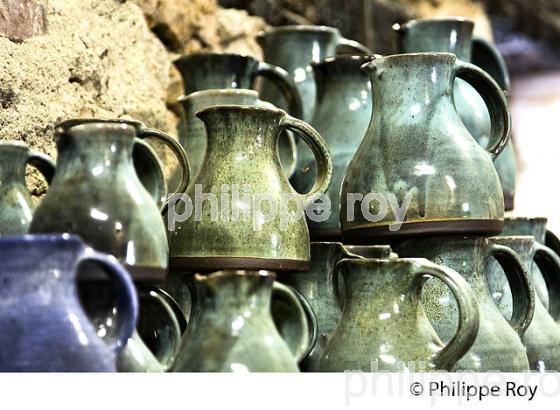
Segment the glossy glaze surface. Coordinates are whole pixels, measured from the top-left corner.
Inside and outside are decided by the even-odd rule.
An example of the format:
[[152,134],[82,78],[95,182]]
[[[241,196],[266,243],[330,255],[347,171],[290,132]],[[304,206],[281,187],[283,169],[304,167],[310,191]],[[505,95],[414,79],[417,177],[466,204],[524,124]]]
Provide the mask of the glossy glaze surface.
[[[532,319],[534,308],[534,296],[529,278],[520,259],[511,249],[493,244],[486,238],[468,238],[452,236],[436,236],[405,240],[392,246],[399,256],[414,257],[424,257],[440,265],[446,266],[458,272],[469,284],[479,307],[480,319],[480,326],[476,340],[470,350],[457,364],[457,370],[488,371],[493,370],[515,372],[530,369],[526,353],[520,338]],[[456,306],[446,287],[440,281],[430,281],[423,290],[423,303],[426,313],[438,335],[445,341],[449,340],[455,331],[458,315]],[[485,267],[491,255],[496,257],[507,273],[510,282],[515,284],[517,290],[515,315],[508,324],[493,301],[488,289],[485,273]]]
[[[168,370],[177,352],[181,337],[186,327],[186,322],[176,302],[165,292],[155,286],[140,286],[137,291],[139,303],[139,315],[135,330],[118,356],[117,365],[117,372],[162,372]],[[79,294],[82,305],[93,323],[98,336],[105,340],[109,340],[114,337],[118,323],[122,320],[119,312],[114,303],[115,297],[122,289],[104,281],[82,281],[79,285]]]
[[[273,206],[280,207],[283,203],[289,211],[296,213],[298,201],[303,210],[313,194],[323,192],[328,188],[332,171],[332,163],[327,149],[320,135],[308,125],[287,115],[283,111],[246,106],[214,106],[201,111],[197,115],[206,125],[208,140],[206,159],[197,176],[186,192],[193,202],[202,201],[198,218],[194,213],[169,229],[170,257],[170,267],[177,268],[215,270],[220,268],[257,270],[264,269],[306,271],[309,263],[309,235],[304,218],[281,218],[279,211],[267,220],[254,205],[256,195],[266,194],[268,205],[261,208],[263,214]],[[295,193],[283,172],[278,157],[276,148],[279,134],[284,129],[295,131],[316,150],[319,164],[319,176],[311,194],[301,196]],[[221,218],[212,217],[213,208],[217,210],[218,202],[214,206],[210,200],[200,201],[202,194],[214,193],[218,199],[222,197],[224,185],[229,203],[225,217]],[[186,208],[185,201],[179,201],[172,205],[177,215],[182,215]],[[293,200],[286,201],[288,193]]]
[[25,178],[26,165],[30,164],[39,170],[49,183],[55,171],[54,161],[44,154],[32,151],[23,143],[12,141],[0,141],[0,236],[18,235],[27,233],[34,207],[29,191],[26,187]]
[[197,293],[200,308],[190,324],[183,338],[179,354],[173,367],[173,371],[230,372],[298,372],[296,360],[279,334],[272,320],[270,309],[271,296],[274,274],[266,272],[223,271],[204,276],[196,275]]
[[132,153],[136,135],[135,126],[118,121],[101,120],[89,122],[73,121],[60,124],[57,128],[57,170],[49,191],[37,208],[30,227],[30,233],[67,232],[78,234],[93,248],[113,255],[128,267],[135,280],[163,278],[167,266],[168,248],[165,227],[156,202],[140,182],[133,164]]
[[[365,195],[372,193],[382,199],[367,201],[342,201],[341,220],[344,239],[350,241],[365,241],[367,236],[382,238],[402,235],[435,233],[443,231],[493,233],[502,230],[504,207],[501,187],[491,157],[500,152],[509,139],[510,118],[504,96],[490,76],[475,66],[457,61],[454,55],[446,53],[417,53],[378,58],[363,67],[370,73],[375,104],[370,124],[365,137],[349,165],[340,196],[345,199],[349,193]],[[453,80],[456,76],[464,78],[473,84],[484,96],[491,109],[493,121],[491,145],[486,153],[465,128],[454,107],[451,95]],[[349,207],[352,218],[347,218]],[[401,210],[396,210],[395,202]]]
[[[272,104],[260,100],[257,91],[243,89],[222,89],[218,90],[205,90],[192,93],[179,99],[183,109],[183,113],[179,127],[179,141],[189,156],[192,174],[196,175],[201,167],[207,150],[207,137],[204,122],[196,116],[196,112],[214,105],[244,105],[273,108]],[[290,176],[295,170],[297,154],[293,136],[282,134],[278,142],[280,160],[286,175]]]
[[[137,300],[133,285],[127,273],[114,259],[87,248],[76,236],[64,235],[26,235],[0,239],[0,283],[0,325],[3,330],[0,334],[0,371],[7,372],[55,371],[60,372],[71,371],[106,372],[115,370],[116,355],[122,348],[134,330],[137,314]],[[119,322],[115,324],[116,330],[114,337],[105,341],[99,338],[81,306],[76,289],[76,277],[78,266],[84,262],[92,263],[107,272],[111,279],[121,283],[122,291],[117,295],[116,306],[120,313]]]
[[213,89],[252,89],[256,78],[261,77],[269,79],[285,103],[286,111],[297,117],[301,116],[302,104],[299,94],[289,74],[283,69],[275,65],[260,61],[250,56],[227,53],[198,53],[183,56],[174,61],[174,65],[179,71],[183,80],[184,95],[188,95],[194,92]]
[[[531,370],[540,371],[560,370],[560,328],[544,306],[539,297],[535,297],[535,309],[532,321],[522,337],[522,341],[527,350],[527,354]],[[543,257],[549,259],[549,254],[542,255],[541,245],[537,244],[532,236],[505,236],[491,238],[492,242],[511,248],[519,255],[525,266],[526,270],[530,272],[535,259],[544,268],[545,274],[553,275],[557,278],[550,283],[557,285],[550,287],[552,295],[558,298],[560,290],[557,286],[560,279],[560,257],[543,263]],[[499,293],[504,294],[503,289],[510,287],[498,263],[492,260],[487,269],[488,285],[500,310],[506,319],[510,319],[513,308],[512,290],[508,289],[509,297],[502,297],[497,301],[496,297]]]
[[[308,122],[312,119],[315,107],[316,89],[311,62],[318,62],[327,57],[334,56],[345,47],[358,54],[372,54],[369,50],[357,42],[343,38],[337,28],[322,26],[285,26],[273,28],[259,34],[257,39],[264,53],[264,61],[283,68],[288,72],[297,88],[303,107],[303,113],[300,118]],[[282,108],[286,107],[282,100],[281,95],[269,83],[264,83],[260,91],[263,99],[272,103],[276,106]]]
[[[329,197],[331,204],[331,212],[329,218],[325,221],[318,222],[308,219],[308,224],[312,238],[341,238],[340,215],[340,191],[342,187],[342,182],[348,165],[364,136],[371,118],[372,108],[371,82],[367,73],[360,67],[374,58],[367,56],[340,56],[327,58],[319,63],[312,63],[315,81],[317,89],[315,112],[310,124],[322,135],[326,142],[333,160],[333,175],[330,186],[326,193]],[[313,184],[316,176],[316,167],[312,151],[308,149],[300,149],[297,169],[291,181],[295,189],[299,192],[307,192]]]
[[334,265],[343,258],[361,258],[360,253],[371,258],[389,258],[391,254],[390,246],[372,246],[358,247],[348,246],[335,242],[311,242],[311,259],[309,272],[300,273],[284,272],[278,276],[278,280],[291,286],[302,294],[309,303],[316,315],[318,327],[318,338],[313,349],[308,357],[299,366],[304,371],[318,371],[319,362],[328,341],[339,322],[342,312],[342,302],[339,289],[343,289],[343,281],[337,275],[335,278]]
[[[320,371],[341,371],[350,370],[373,371],[426,371],[442,369],[451,370],[474,342],[478,328],[478,311],[468,285],[457,273],[422,259],[342,259],[337,266],[344,278],[346,296],[341,320],[329,341],[319,365]],[[457,334],[445,347],[436,334],[425,314],[421,302],[421,290],[426,277],[435,276],[448,283],[459,303],[461,313]]]
[[[400,51],[404,53],[427,52],[449,52],[454,54],[463,61],[474,63],[493,76],[503,90],[509,91],[509,75],[504,61],[495,46],[480,38],[473,39],[472,34],[474,25],[472,21],[461,18],[426,18],[410,21],[403,25],[395,25],[398,37]],[[467,129],[478,142],[484,147],[488,144],[491,128],[490,117],[484,101],[474,88],[462,79],[456,79],[454,85],[454,101],[459,115]],[[495,164],[502,186],[505,200],[506,210],[513,209],[513,202],[515,186],[515,178],[516,158],[511,140],[501,154],[496,157]]]

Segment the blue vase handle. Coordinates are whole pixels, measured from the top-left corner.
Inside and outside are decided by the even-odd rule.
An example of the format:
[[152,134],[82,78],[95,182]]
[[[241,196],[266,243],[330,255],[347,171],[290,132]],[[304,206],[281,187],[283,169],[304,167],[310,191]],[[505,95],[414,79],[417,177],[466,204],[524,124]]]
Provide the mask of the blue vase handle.
[[535,251],[534,260],[545,280],[549,296],[549,308],[548,310],[551,316],[556,322],[560,324],[560,256],[550,248],[539,243],[535,243],[536,250]]
[[473,36],[471,43],[471,62],[480,67],[493,77],[501,88],[509,93],[510,87],[510,78],[504,58],[494,44],[484,38],[477,36]]
[[85,262],[93,263],[104,271],[109,276],[111,280],[119,284],[118,288],[119,290],[115,307],[117,310],[117,315],[120,319],[120,323],[117,328],[114,336],[110,337],[104,339],[114,352],[118,354],[123,349],[135,330],[138,316],[138,300],[135,288],[129,274],[123,266],[118,263],[117,259],[112,256],[98,252],[88,248],[80,257],[78,263],[81,264]]
[[373,54],[369,48],[362,44],[357,41],[345,38],[341,36],[338,41],[337,48],[337,54],[358,54],[369,55]]
[[50,184],[53,178],[55,173],[56,167],[54,160],[49,156],[41,152],[34,151],[30,150],[28,156],[27,163],[37,169],[44,177],[48,184]]

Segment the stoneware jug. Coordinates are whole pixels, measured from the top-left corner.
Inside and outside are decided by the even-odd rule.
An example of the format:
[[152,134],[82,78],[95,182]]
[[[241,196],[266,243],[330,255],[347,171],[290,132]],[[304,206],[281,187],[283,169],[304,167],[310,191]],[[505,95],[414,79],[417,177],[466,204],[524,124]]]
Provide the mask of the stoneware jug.
[[[271,309],[275,326],[298,362],[307,359],[315,345],[318,337],[318,328],[316,314],[308,301],[298,290],[274,280],[272,290]],[[196,297],[198,283],[193,272],[171,270],[160,286],[168,292],[177,303],[186,320],[191,324],[201,308],[201,299]],[[302,316],[305,316],[305,325],[302,325]]]
[[[137,316],[137,299],[131,279],[115,258],[94,251],[83,244],[77,237],[66,234],[58,235],[34,235],[16,236],[0,239],[0,283],[0,324],[3,330],[0,334],[0,371],[6,372],[37,371],[73,372],[84,371],[90,372],[115,371],[116,357],[134,330]],[[121,291],[117,296],[115,304],[119,312],[118,320],[115,324],[115,335],[103,341],[98,335],[82,308],[77,294],[76,281],[78,267],[85,262],[94,264],[108,274],[110,279],[121,284]]]
[[[404,53],[425,52],[447,52],[455,54],[458,59],[467,62],[472,62],[482,68],[494,78],[502,90],[509,91],[509,75],[504,61],[497,48],[484,39],[472,36],[474,22],[460,17],[452,18],[427,18],[410,21],[403,25],[395,24],[394,28],[397,34],[400,51]],[[453,92],[455,106],[460,117],[470,134],[484,147],[488,144],[491,130],[490,117],[484,101],[478,94],[474,88],[462,79],[456,78],[454,84]],[[495,158],[494,163],[503,189],[505,209],[509,210],[513,209],[514,200],[516,160],[512,142],[510,141],[499,155]]]
[[[319,367],[320,371],[345,371],[349,370],[372,371],[410,371],[453,370],[456,364],[470,348],[475,340],[479,325],[477,305],[465,280],[455,272],[422,259],[343,259],[337,263],[336,270],[340,270],[344,278],[346,298],[341,319],[322,356]],[[421,301],[422,288],[428,277],[438,278],[450,288],[459,305],[460,317],[455,334],[447,345],[443,344],[436,334],[424,312]]]
[[261,77],[271,80],[286,103],[287,111],[296,117],[300,117],[302,112],[302,103],[297,90],[288,72],[275,65],[259,61],[253,57],[239,54],[217,53],[197,53],[183,56],[173,62],[180,73],[183,81],[184,94],[188,95],[194,92],[212,89],[252,89],[256,78]]
[[53,160],[45,154],[31,150],[24,143],[13,141],[0,141],[0,236],[18,235],[27,233],[32,217],[34,206],[25,182],[25,171],[28,164],[40,171],[49,184],[56,170]]
[[[272,28],[258,34],[257,40],[264,53],[264,60],[269,63],[283,68],[288,72],[298,91],[303,107],[303,114],[300,118],[308,122],[312,120],[315,104],[315,95],[316,91],[312,68],[310,64],[335,55],[345,50],[355,54],[372,54],[366,47],[355,41],[344,38],[336,27],[299,25],[297,26],[285,26]],[[288,108],[283,102],[282,97],[275,88],[271,87],[269,83],[263,82],[260,89],[262,98],[281,108]]]
[[[370,124],[365,137],[348,167],[342,190],[341,222],[344,238],[349,241],[364,241],[370,238],[393,238],[404,235],[434,234],[440,232],[493,234],[502,231],[504,213],[503,194],[492,160],[503,148],[510,137],[510,117],[504,95],[493,79],[478,67],[458,60],[452,53],[418,53],[395,55],[376,59],[363,67],[370,73],[375,104]],[[467,131],[454,108],[452,95],[453,81],[456,77],[465,79],[480,93],[488,105],[492,120],[492,131],[486,152]]]
[[[342,314],[342,303],[339,289],[343,287],[343,283],[334,271],[334,266],[339,260],[347,258],[391,258],[391,248],[387,246],[345,246],[341,243],[333,242],[311,242],[311,259],[309,272],[284,272],[278,275],[278,280],[297,290],[307,301],[315,313],[318,329],[318,337],[311,352],[299,366],[304,371],[318,371],[319,362],[328,341],[339,322]],[[275,317],[279,314],[273,309],[271,314]],[[273,293],[273,302],[276,297]]]
[[[93,248],[113,255],[125,265],[135,280],[160,280],[165,276],[168,260],[168,247],[164,223],[154,197],[141,184],[133,164],[132,153],[139,135],[134,125],[120,120],[69,120],[56,126],[56,136],[58,153],[57,170],[49,191],[36,210],[29,231],[35,233],[60,232],[76,233]],[[185,166],[182,190],[188,182],[188,164],[183,149],[178,145]]]
[[[367,73],[359,67],[375,58],[370,56],[340,56],[327,58],[318,63],[311,63],[317,88],[315,112],[310,124],[321,134],[328,146],[333,162],[333,174],[330,186],[326,193],[330,200],[330,214],[327,220],[321,221],[307,220],[312,239],[327,238],[335,240],[341,240],[340,213],[340,192],[346,168],[360,144],[370,122],[372,109],[371,82]],[[299,149],[298,168],[291,180],[293,186],[299,192],[307,192],[315,182],[316,168],[313,153],[308,149]]]
[[[204,122],[196,116],[196,112],[213,105],[244,105],[273,108],[272,104],[260,100],[257,91],[242,89],[221,89],[219,90],[206,90],[195,92],[179,98],[183,111],[184,126],[179,135],[179,140],[185,151],[189,153],[189,160],[191,167],[191,172],[193,176],[197,174],[201,167],[206,154],[207,144],[207,137]],[[295,142],[292,135],[283,133],[278,142],[278,151],[283,169],[288,177],[292,175],[295,169],[297,154]]]
[[[554,245],[560,242],[554,233],[547,229],[547,218],[541,217],[532,217],[510,216],[505,218],[504,223],[504,229],[501,235],[506,236],[511,236],[528,235],[534,237],[539,251],[535,253],[537,258],[547,254],[552,255],[548,258],[553,259],[554,253],[559,254],[560,247]],[[554,300],[551,307],[547,288],[548,286],[544,278],[545,274],[540,269],[543,264],[533,263],[531,269],[532,277],[536,294],[541,300],[547,311],[552,307],[551,315],[556,318],[560,317],[560,302],[556,305]],[[546,277],[550,280],[555,276],[550,273],[546,273]],[[502,291],[509,292],[509,286]],[[547,264],[548,269],[553,265]]]
[[[532,320],[522,337],[522,341],[527,350],[527,354],[531,370],[539,371],[560,370],[560,328],[544,306],[539,297],[535,297],[535,308]],[[551,274],[549,292],[555,301],[560,295],[560,258],[543,245],[537,244],[532,236],[498,236],[490,238],[492,242],[511,248],[518,254],[524,263],[527,271],[531,272],[532,263],[540,264],[545,274]],[[512,291],[498,263],[490,263],[487,270],[488,285],[493,296],[497,294],[508,295],[498,300],[498,307],[506,319],[510,319],[513,306]],[[505,294],[504,289],[510,291]]]
[[[513,372],[530,370],[525,349],[520,339],[531,322],[534,310],[534,292],[523,262],[515,252],[509,248],[493,243],[484,237],[467,237],[448,235],[408,239],[391,246],[400,257],[424,257],[439,265],[445,266],[458,272],[469,284],[473,295],[478,304],[480,316],[480,327],[475,341],[470,350],[457,364],[457,370],[469,370],[482,372],[493,371],[502,371]],[[438,335],[444,341],[449,341],[455,332],[458,313],[457,307],[447,288],[439,281],[432,280],[424,287],[423,304],[427,315]],[[516,292],[514,296],[514,311],[510,321],[506,321],[497,307],[488,289],[485,272],[486,266],[492,255],[503,268],[511,286]]]
[[[170,266],[175,269],[189,268],[210,271],[218,269],[275,270],[307,271],[309,267],[309,237],[307,225],[302,211],[310,201],[329,187],[332,170],[332,162],[325,144],[320,135],[309,125],[288,115],[283,110],[243,106],[224,106],[210,107],[197,113],[206,125],[208,140],[206,159],[198,174],[186,192],[186,197],[171,203],[167,214],[169,234],[170,256]],[[318,164],[318,176],[314,186],[308,194],[300,195],[293,190],[281,168],[277,152],[278,135],[284,130],[294,131],[315,151]],[[265,196],[266,206],[259,201]]]
[[[220,271],[204,276],[196,274],[195,279],[197,286],[196,297],[200,299],[196,304],[198,308],[182,340],[180,351],[173,366],[173,371],[230,372],[298,372],[297,360],[274,326],[270,311],[271,295],[275,273],[264,271]],[[305,316],[302,311],[302,327],[306,327]]]
[[[139,314],[135,330],[118,356],[117,365],[117,372],[162,372],[168,370],[177,352],[182,335],[186,328],[186,321],[176,302],[164,291],[152,285],[138,286],[137,292],[139,303]],[[103,281],[84,280],[79,282],[78,288],[80,299],[88,316],[93,323],[97,333],[104,340],[112,338],[116,331],[115,327],[119,320],[120,313],[114,303],[115,295],[122,291],[119,286]]]

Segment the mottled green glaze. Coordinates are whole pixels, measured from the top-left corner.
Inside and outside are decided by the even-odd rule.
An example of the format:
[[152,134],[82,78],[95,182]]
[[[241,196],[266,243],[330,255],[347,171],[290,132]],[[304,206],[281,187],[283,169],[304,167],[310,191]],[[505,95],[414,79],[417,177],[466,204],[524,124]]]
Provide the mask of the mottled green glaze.
[[[303,105],[303,114],[300,118],[308,122],[312,119],[315,108],[316,90],[311,63],[319,61],[327,57],[335,56],[338,51],[343,51],[344,48],[358,54],[372,54],[366,47],[355,41],[343,38],[337,28],[331,27],[298,25],[300,26],[285,26],[273,28],[259,34],[257,39],[264,53],[264,61],[283,68],[288,72],[296,86]],[[264,100],[272,102],[277,107],[286,108],[281,96],[275,88],[270,87],[268,83],[264,83],[260,94]]]
[[[173,227],[168,224],[170,249],[170,266],[174,268],[186,268],[190,270],[243,269],[253,270],[264,269],[306,271],[309,266],[309,236],[305,218],[282,218],[279,211],[269,219],[259,215],[254,195],[265,195],[268,199],[261,208],[263,213],[269,212],[273,202],[278,210],[283,203],[292,212],[296,212],[297,202],[304,209],[314,195],[325,191],[329,186],[332,170],[332,164],[328,150],[320,135],[311,127],[303,122],[287,115],[284,111],[246,106],[223,106],[209,107],[196,115],[204,121],[207,130],[208,142],[206,157],[203,165],[187,193],[193,204],[200,201],[202,194],[212,193],[216,195],[214,206],[209,199],[202,202],[197,216],[194,212]],[[277,137],[284,130],[294,131],[316,151],[319,165],[318,179],[311,192],[305,196],[296,194],[282,170],[277,153]],[[177,215],[183,215],[186,201],[179,201],[173,206]],[[229,207],[219,207],[223,195],[229,200]],[[220,218],[216,217],[220,209],[224,213]],[[293,200],[285,201],[288,193]]]
[[[502,190],[491,158],[502,150],[509,138],[510,118],[504,96],[492,77],[476,66],[458,61],[452,53],[419,53],[395,55],[376,59],[363,66],[370,74],[372,84],[374,107],[371,121],[365,137],[348,167],[340,198],[347,198],[348,194],[376,195],[384,200],[369,200],[369,214],[361,211],[363,206],[368,211],[368,201],[342,201],[341,220],[344,239],[350,241],[364,241],[369,237],[383,238],[414,234],[431,234],[443,231],[486,233],[498,233],[502,230],[504,210]],[[471,136],[461,121],[454,107],[452,97],[453,81],[455,77],[464,78],[483,95],[492,115],[492,135],[488,153]],[[399,208],[409,199],[402,227],[396,224],[400,219],[389,202],[396,198]]]
[[221,271],[206,276],[196,275],[198,304],[200,308],[190,324],[182,340],[180,351],[173,366],[173,371],[224,372],[298,372],[298,367],[295,358],[275,327],[270,312],[271,295],[274,277],[272,272]]
[[[214,105],[244,105],[273,108],[272,104],[260,100],[257,91],[242,89],[221,89],[219,90],[205,90],[192,93],[179,99],[183,108],[182,119],[179,125],[179,141],[189,156],[192,174],[196,175],[201,167],[205,156],[207,145],[206,130],[203,121],[196,117],[196,112]],[[292,175],[295,169],[297,157],[294,136],[282,134],[278,146],[281,163],[287,176]]]
[[[186,322],[182,316],[176,303],[168,294],[157,288],[151,286],[137,288],[140,311],[136,329],[119,355],[117,362],[117,371],[122,372],[163,372],[169,369],[178,349],[181,337],[186,327]],[[80,300],[93,324],[98,335],[104,339],[111,339],[121,319],[118,311],[115,307],[116,290],[106,282],[80,282],[79,289]]]
[[[560,328],[544,306],[538,297],[535,297],[535,309],[532,321],[522,337],[522,341],[526,348],[530,367],[537,371],[560,370]],[[497,244],[509,247],[516,252],[524,263],[526,270],[530,273],[534,260],[545,268],[550,267],[556,277],[554,281],[557,285],[560,279],[560,257],[548,258],[551,256],[543,251],[543,246],[535,243],[533,236],[504,236],[502,237],[492,237],[491,241]],[[510,297],[503,297],[499,302],[498,307],[506,319],[510,319],[513,308],[513,300],[511,296],[512,292],[500,266],[494,261],[487,266],[487,274],[489,288],[499,291],[508,288]],[[560,287],[551,287],[552,293],[556,298],[560,295]],[[543,269],[548,273],[550,269]],[[492,292],[493,296],[498,292]]]
[[[342,259],[336,266],[344,278],[346,298],[341,319],[324,352],[318,368],[322,371],[344,371],[349,370],[372,371],[407,371],[453,370],[456,363],[469,349],[475,340],[479,325],[478,310],[468,285],[460,275],[450,269],[441,267],[422,259]],[[457,299],[460,310],[460,318],[455,336],[445,347],[426,318],[421,301],[422,288],[427,277],[436,277],[448,285]]]
[[318,340],[308,357],[299,366],[304,371],[318,371],[319,362],[329,338],[338,325],[342,312],[342,302],[339,297],[339,289],[343,289],[343,281],[334,276],[334,265],[343,258],[359,258],[363,257],[376,258],[391,258],[391,248],[387,246],[348,246],[335,242],[311,242],[311,259],[309,272],[302,273],[296,272],[283,272],[277,277],[281,282],[289,285],[301,293],[308,302],[315,313],[318,326]]
[[[342,235],[340,224],[340,192],[346,169],[364,136],[371,118],[372,108],[371,83],[369,75],[360,68],[365,63],[370,61],[375,57],[367,56],[340,56],[327,58],[319,63],[312,64],[317,90],[315,111],[311,124],[322,135],[326,142],[333,160],[333,176],[327,193],[331,203],[331,213],[326,221],[318,222],[308,219],[311,238],[327,238],[340,239]],[[316,168],[313,153],[308,149],[300,149],[297,169],[291,181],[297,192],[307,192],[315,182]]]
[[27,233],[32,217],[34,206],[29,192],[26,187],[25,174],[27,163],[38,169],[50,184],[55,171],[54,161],[44,154],[30,150],[25,144],[14,141],[0,141],[0,236],[17,235]]
[[[504,223],[504,230],[501,235],[506,236],[527,235],[535,237],[536,243],[544,250],[537,253],[537,257],[547,254],[551,254],[550,260],[554,260],[554,250],[547,247],[546,238],[554,238],[556,236],[546,229],[547,219],[543,217],[535,217],[531,218],[521,217],[506,217]],[[558,273],[554,273],[556,269],[550,269],[552,265],[547,265],[547,272],[542,272],[541,269],[545,264],[533,263],[531,268],[532,278],[536,293],[545,307],[555,319],[560,317],[560,302],[553,301],[553,306],[550,305],[548,286],[560,286],[557,279]],[[498,304],[501,297],[511,298],[511,293],[509,287],[502,289],[501,294],[496,294]],[[548,285],[544,278],[545,273],[548,278]],[[546,249],[542,248],[546,243]]]
[[174,65],[180,72],[183,82],[184,94],[188,95],[194,92],[212,89],[252,89],[256,78],[261,77],[271,80],[275,88],[282,97],[281,101],[285,101],[286,111],[299,118],[302,112],[302,103],[297,89],[288,72],[278,66],[259,61],[253,57],[244,55],[228,53],[198,53],[183,56],[174,61]]
[[[492,76],[503,90],[509,91],[509,75],[505,63],[498,50],[490,43],[480,38],[472,38],[474,23],[463,18],[427,18],[410,21],[403,25],[395,25],[394,27],[398,34],[399,46],[400,51],[404,53],[427,52],[449,52],[455,54],[461,61],[472,62],[482,68]],[[459,77],[454,84],[454,102],[460,117],[469,132],[483,147],[487,146],[490,136],[491,128],[490,117],[484,101],[474,88]],[[513,208],[516,160],[511,140],[504,149],[502,153],[497,156],[494,162],[503,190],[506,211]]]
[[[409,239],[392,245],[394,250],[401,256],[410,257],[424,257],[440,265],[449,267],[459,273],[469,284],[479,307],[480,319],[480,328],[475,342],[470,350],[457,364],[457,370],[488,371],[504,371],[513,372],[530,370],[525,349],[520,339],[532,319],[534,308],[534,295],[530,280],[519,257],[509,248],[493,244],[486,237],[434,236],[415,239]],[[449,340],[455,332],[458,314],[456,306],[446,287],[440,281],[431,281],[424,287],[423,302],[426,313],[438,335],[445,341]],[[504,319],[488,290],[485,273],[485,266],[491,256],[495,257],[502,265],[510,282],[514,284],[518,293],[515,296],[515,311],[510,323]]]
[[140,182],[133,164],[132,155],[136,134],[135,127],[126,123],[108,120],[86,121],[77,120],[62,123],[56,127],[58,156],[56,173],[48,192],[36,210],[30,226],[31,233],[66,232],[79,234],[84,241],[95,249],[113,255],[128,268],[135,280],[160,279],[165,276],[168,260],[168,249],[165,226],[156,202]]

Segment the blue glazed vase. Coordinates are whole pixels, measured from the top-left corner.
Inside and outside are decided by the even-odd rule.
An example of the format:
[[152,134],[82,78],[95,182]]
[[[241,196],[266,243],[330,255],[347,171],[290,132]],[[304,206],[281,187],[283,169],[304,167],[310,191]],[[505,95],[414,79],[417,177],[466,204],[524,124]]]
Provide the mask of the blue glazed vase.
[[[35,235],[17,236],[0,239],[0,328],[0,371],[11,372],[51,371],[60,372],[71,371],[102,372],[115,371],[116,358],[135,328],[138,306],[137,297],[131,280],[125,269],[112,257],[97,252],[86,246],[75,236],[63,235]],[[110,278],[122,284],[115,306],[120,313],[118,330],[113,337],[104,341],[97,334],[81,306],[76,287],[77,268],[84,263],[93,264],[107,273]]]

